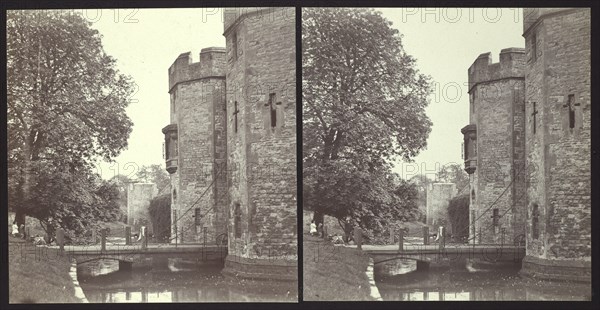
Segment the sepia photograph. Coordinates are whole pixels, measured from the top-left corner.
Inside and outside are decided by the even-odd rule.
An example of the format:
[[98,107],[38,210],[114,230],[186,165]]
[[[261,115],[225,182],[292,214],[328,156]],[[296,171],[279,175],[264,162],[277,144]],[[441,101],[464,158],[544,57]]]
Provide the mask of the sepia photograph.
[[8,10],[6,14],[7,64],[8,258],[8,302],[12,304],[55,303],[105,303],[298,302],[298,260],[296,86],[296,9],[292,7],[234,7],[226,8]]
[[384,308],[459,305],[427,301],[482,301],[497,307],[504,301],[592,302],[592,256],[597,256],[592,225],[592,108],[592,2],[548,7],[486,7],[462,2],[465,7],[413,7],[421,4],[323,3],[308,1],[243,4],[238,2],[95,4],[22,4],[9,0],[2,3],[6,36],[6,151],[2,222],[7,224],[1,247],[6,287],[2,303],[10,309],[41,305],[103,307],[111,303],[144,308],[164,305],[187,307],[337,307],[372,301]]
[[591,163],[591,8],[321,8],[302,8],[302,173],[303,301],[588,301],[592,299]]

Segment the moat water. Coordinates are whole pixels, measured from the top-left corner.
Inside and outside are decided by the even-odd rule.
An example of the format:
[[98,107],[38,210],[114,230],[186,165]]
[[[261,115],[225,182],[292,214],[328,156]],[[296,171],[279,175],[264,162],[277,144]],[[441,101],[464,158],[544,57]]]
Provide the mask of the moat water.
[[109,303],[196,302],[297,302],[297,283],[272,283],[242,280],[228,278],[221,275],[223,264],[208,264],[200,265],[194,262],[176,261],[169,261],[167,268],[153,268],[152,263],[144,263],[134,264],[131,270],[119,270],[118,261],[110,260],[100,260],[83,264],[78,267],[78,279],[85,295],[90,303]]
[[431,266],[427,271],[416,271],[416,261],[407,260],[402,262],[402,266],[399,271],[403,273],[393,276],[383,276],[375,274],[376,284],[384,301],[508,301],[571,300],[591,300],[591,285],[572,283],[536,280],[520,277],[518,273],[521,266],[512,264],[501,266],[491,266],[484,268],[474,268],[466,264],[440,267]]

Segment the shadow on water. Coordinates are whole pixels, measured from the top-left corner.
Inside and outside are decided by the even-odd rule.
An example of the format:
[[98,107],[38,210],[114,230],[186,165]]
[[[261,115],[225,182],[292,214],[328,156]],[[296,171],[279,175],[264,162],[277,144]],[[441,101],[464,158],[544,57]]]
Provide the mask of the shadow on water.
[[416,270],[416,261],[404,260],[398,263],[399,269],[391,276],[385,276],[375,268],[375,275],[376,283],[383,300],[392,301],[422,301],[479,300],[486,301],[535,300],[591,300],[591,286],[587,284],[544,281],[520,277],[518,273],[521,267],[513,264],[480,267],[476,268],[465,264],[452,264],[440,266],[432,266],[427,270]]
[[118,270],[118,261],[104,260],[83,264],[78,267],[78,278],[81,286],[86,296],[91,303],[152,302],[297,302],[297,283],[270,283],[227,278],[221,275],[223,265],[218,263],[200,264],[194,261],[178,260],[169,260],[168,265],[160,268],[148,261],[136,262],[131,270]]

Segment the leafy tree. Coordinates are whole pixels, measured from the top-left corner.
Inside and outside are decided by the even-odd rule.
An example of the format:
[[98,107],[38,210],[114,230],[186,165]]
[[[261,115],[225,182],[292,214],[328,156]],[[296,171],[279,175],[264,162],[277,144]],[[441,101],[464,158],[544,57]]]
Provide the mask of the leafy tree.
[[[380,13],[369,9],[310,8],[303,11],[302,39],[303,45],[303,154],[304,199],[306,208],[315,211],[315,218],[319,219],[325,213],[344,221],[348,216],[359,225],[375,229],[386,219],[394,217],[409,218],[413,211],[414,199],[403,200],[402,191],[395,192],[400,185],[390,169],[390,161],[400,157],[408,161],[426,146],[426,139],[430,131],[431,123],[424,110],[427,104],[427,96],[431,93],[429,78],[419,73],[415,67],[415,60],[403,50],[400,33],[391,27],[391,22],[382,17]],[[400,202],[411,201],[412,205]]]
[[76,230],[112,212],[114,199],[112,187],[98,180],[98,176],[92,173],[93,164],[100,159],[110,160],[126,148],[132,124],[125,112],[133,87],[130,78],[118,72],[115,66],[115,60],[104,52],[99,32],[91,28],[91,24],[79,15],[59,10],[24,10],[7,12],[7,59],[8,149],[9,207],[16,212],[17,223],[23,223],[26,214],[47,222],[51,220],[64,227]]
[[52,236],[56,227],[63,227],[69,236],[82,236],[85,231],[91,228],[98,228],[100,222],[111,222],[119,219],[122,215],[119,205],[119,190],[115,184],[101,179],[98,175],[91,174],[85,169],[66,171],[60,166],[55,167],[48,167],[39,171],[35,177],[36,182],[32,187],[32,198],[31,203],[37,207],[28,209],[28,215],[38,219],[43,229]]
[[468,175],[460,164],[452,163],[444,166],[437,172],[436,177],[437,181],[442,182],[450,183],[454,183],[456,187],[457,193],[468,192],[469,186],[469,179]]
[[152,224],[154,236],[159,240],[167,240],[170,238],[171,230],[171,196],[169,192],[167,194],[155,197],[151,200],[149,208],[149,213]]
[[165,188],[170,187],[170,179],[168,174],[162,165],[157,164],[153,164],[148,166],[142,166],[136,175],[137,181],[156,184],[157,187],[160,192],[165,192]]
[[468,238],[469,232],[469,194],[465,194],[463,195],[457,196],[451,199],[449,203],[447,211],[449,220],[451,224],[453,237],[464,240]]

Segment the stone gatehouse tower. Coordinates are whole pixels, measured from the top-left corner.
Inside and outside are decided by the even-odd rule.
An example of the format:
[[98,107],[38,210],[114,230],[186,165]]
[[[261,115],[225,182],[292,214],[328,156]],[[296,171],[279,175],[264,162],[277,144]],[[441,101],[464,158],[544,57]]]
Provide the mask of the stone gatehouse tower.
[[226,140],[225,81],[225,49],[212,47],[201,49],[199,62],[192,63],[190,52],[181,54],[169,68],[170,124],[161,130],[165,135],[165,152],[166,166],[171,178],[172,215],[171,242],[185,243],[194,242],[204,242],[205,235],[208,242],[214,242],[218,236],[222,238],[226,232],[227,212]]
[[296,85],[295,8],[251,8],[244,10],[233,8],[224,10],[224,32],[227,48],[226,67],[228,127],[227,132],[228,166],[231,173],[229,185],[228,226],[229,254],[226,260],[224,273],[249,277],[266,277],[272,279],[293,279],[297,278],[296,123]]
[[296,89],[295,8],[225,8],[223,13],[226,48],[206,48],[201,50],[199,62],[192,64],[189,53],[181,54],[169,69],[169,91],[171,98],[171,123],[164,128],[166,165],[171,177],[172,215],[172,239],[181,242],[211,242],[228,239],[228,252],[223,273],[243,277],[288,280],[297,280]]
[[[469,69],[470,123],[462,129],[465,144],[465,169],[470,175],[471,204],[470,209],[470,236],[480,243],[478,227],[505,227],[514,235],[524,234],[526,242],[526,256],[522,263],[521,273],[541,278],[591,282],[591,115],[590,82],[591,58],[590,27],[591,17],[589,8],[523,8],[525,49],[506,49],[501,52],[499,63],[492,65],[488,54],[482,54]],[[481,243],[498,243],[497,230],[482,232]]]
[[492,63],[491,53],[481,54],[469,68],[468,73],[470,109],[470,124],[461,129],[464,136],[465,169],[470,177],[470,217],[471,223],[469,235],[471,243],[512,243],[516,240],[524,240],[525,226],[525,184],[524,157],[525,153],[524,118],[524,76],[525,50],[521,48],[508,48],[501,51],[498,63]]
[[526,153],[529,169],[527,216],[527,255],[523,262],[522,272],[544,278],[556,278],[572,280],[591,281],[591,126],[591,100],[590,96],[591,74],[591,16],[589,8],[566,9],[557,8],[545,9],[524,8],[524,35],[526,42],[526,65],[525,69],[527,117],[526,142]]

